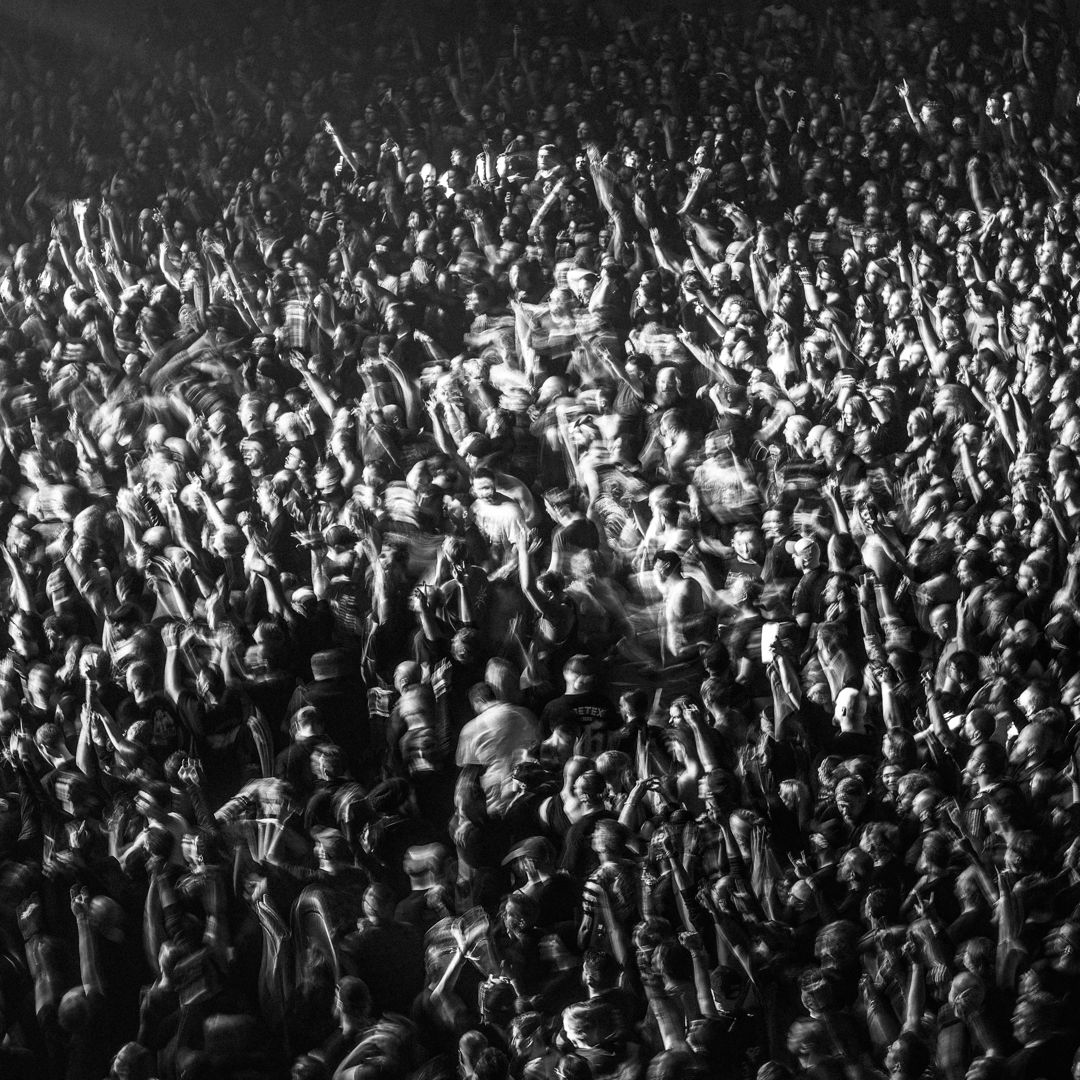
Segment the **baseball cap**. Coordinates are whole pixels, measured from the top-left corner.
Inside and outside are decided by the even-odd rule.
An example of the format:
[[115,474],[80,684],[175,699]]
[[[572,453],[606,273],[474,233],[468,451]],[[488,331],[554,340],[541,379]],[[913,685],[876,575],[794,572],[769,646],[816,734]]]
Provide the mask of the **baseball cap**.
[[520,842],[512,848],[504,858],[501,865],[506,866],[519,859],[527,858],[540,862],[549,862],[553,860],[555,855],[554,849],[550,841],[540,836],[532,836]]
[[318,681],[342,676],[345,672],[346,664],[344,651],[340,649],[330,649],[316,652],[311,658],[311,667],[314,678]]
[[816,540],[812,538],[803,538],[796,542],[793,549],[795,555],[806,560],[814,565],[820,561],[821,555],[820,548]]

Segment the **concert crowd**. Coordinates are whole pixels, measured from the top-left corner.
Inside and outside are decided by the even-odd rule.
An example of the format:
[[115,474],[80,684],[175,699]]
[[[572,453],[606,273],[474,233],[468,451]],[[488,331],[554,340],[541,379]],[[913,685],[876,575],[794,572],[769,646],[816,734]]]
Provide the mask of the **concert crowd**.
[[220,3],[143,4],[112,51],[44,27],[0,40],[0,1076],[20,1080],[1054,1080],[1080,1077],[1080,237],[1080,25],[1058,0],[796,0],[682,7],[582,0]]

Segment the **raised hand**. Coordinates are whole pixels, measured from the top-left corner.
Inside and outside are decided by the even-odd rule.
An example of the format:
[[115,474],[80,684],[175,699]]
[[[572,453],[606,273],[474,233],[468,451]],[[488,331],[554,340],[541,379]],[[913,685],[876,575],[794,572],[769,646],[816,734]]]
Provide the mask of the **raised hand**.
[[42,932],[42,911],[38,894],[34,892],[20,904],[17,910],[18,923],[24,939],[28,941],[33,936]]
[[187,758],[182,766],[178,769],[178,777],[186,786],[197,786],[199,783],[199,764],[197,760],[192,758]]
[[78,919],[83,919],[88,917],[90,896],[89,890],[78,885],[73,885],[70,890],[70,903],[72,914]]
[[681,932],[678,936],[679,943],[692,954],[698,954],[704,952],[704,947],[699,934],[694,931]]

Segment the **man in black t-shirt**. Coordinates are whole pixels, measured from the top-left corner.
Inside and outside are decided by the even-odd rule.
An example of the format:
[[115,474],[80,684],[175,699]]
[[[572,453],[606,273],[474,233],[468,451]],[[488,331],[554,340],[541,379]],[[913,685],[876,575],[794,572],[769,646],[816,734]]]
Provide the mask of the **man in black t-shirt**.
[[351,769],[359,776],[366,775],[372,764],[373,746],[365,694],[359,682],[349,676],[346,654],[340,648],[316,652],[312,657],[313,680],[297,688],[293,694],[287,711],[290,717],[305,705],[317,707],[327,737],[345,752]]
[[1036,992],[1021,998],[1013,1013],[1013,1034],[1022,1048],[1011,1055],[1006,1064],[1006,1075],[1012,1080],[1041,1077],[1051,1080],[1055,1077],[1069,1076],[1076,1041],[1073,1035],[1057,1028],[1059,1010],[1057,1001],[1046,992]]
[[556,872],[555,852],[550,842],[544,837],[532,836],[514,846],[502,861],[502,865],[512,867],[516,874],[525,879],[516,891],[528,896],[537,903],[536,929],[542,933],[550,933],[567,926],[573,926],[580,904],[581,888],[568,874]]
[[821,551],[818,542],[810,537],[802,537],[794,546],[795,563],[802,576],[795,587],[792,599],[792,610],[800,629],[806,632],[813,625],[824,620],[826,608],[824,594],[829,573],[821,564]]
[[594,689],[595,679],[593,664],[589,657],[583,654],[577,654],[569,659],[563,669],[565,693],[548,704],[541,715],[541,725],[546,736],[560,729],[575,743],[582,743],[577,752],[593,757],[609,748],[609,743],[620,726],[620,718],[616,706],[606,695]]
[[150,724],[151,736],[150,749],[157,762],[163,765],[168,756],[179,748],[189,752],[194,746],[194,733],[180,722],[176,707],[165,695],[154,690],[154,669],[148,662],[138,661],[129,666],[126,679],[130,695],[119,703],[116,716],[124,730],[140,720]]
[[340,945],[344,966],[364,980],[370,990],[373,1008],[377,1014],[390,1011],[408,1015],[414,999],[424,985],[424,947],[422,934],[413,926],[395,919],[395,898],[392,890],[383,884],[374,884],[367,889],[364,896],[364,917],[359,921],[356,931],[346,936]]

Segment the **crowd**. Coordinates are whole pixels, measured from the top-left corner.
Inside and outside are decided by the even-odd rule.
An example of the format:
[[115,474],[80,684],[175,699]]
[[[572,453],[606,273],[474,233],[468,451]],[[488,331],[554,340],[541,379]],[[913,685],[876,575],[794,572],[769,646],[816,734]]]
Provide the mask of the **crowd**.
[[575,0],[354,5],[328,0],[248,6],[146,6],[112,55],[44,28],[0,41],[0,605],[0,1076],[14,1080],[704,1080],[1051,1079],[1080,1076],[1080,623],[1080,28],[1059,1],[938,0],[625,7]]

